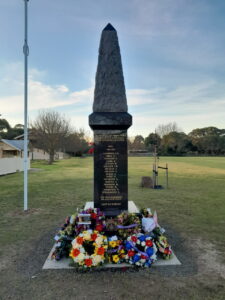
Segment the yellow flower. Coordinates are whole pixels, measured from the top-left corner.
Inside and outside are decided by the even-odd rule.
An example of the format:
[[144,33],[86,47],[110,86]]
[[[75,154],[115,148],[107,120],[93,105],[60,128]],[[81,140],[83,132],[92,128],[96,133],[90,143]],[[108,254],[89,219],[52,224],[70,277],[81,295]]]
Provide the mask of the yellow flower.
[[117,242],[115,241],[109,241],[110,248],[111,247],[113,248],[117,246]]
[[83,234],[83,238],[86,240],[90,240],[91,239],[91,235],[88,231],[84,231]]
[[117,255],[113,255],[113,260],[116,264],[119,260],[119,256]]

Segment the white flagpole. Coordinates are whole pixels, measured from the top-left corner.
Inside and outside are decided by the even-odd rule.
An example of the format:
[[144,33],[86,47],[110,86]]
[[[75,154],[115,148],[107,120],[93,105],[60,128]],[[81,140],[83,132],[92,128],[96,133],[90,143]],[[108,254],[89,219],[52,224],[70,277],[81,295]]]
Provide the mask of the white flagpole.
[[24,211],[28,211],[28,144],[28,138],[27,119],[27,106],[28,82],[28,59],[29,51],[27,35],[28,22],[27,21],[28,17],[27,10],[27,2],[30,0],[24,0],[25,7],[25,19],[24,26],[25,24],[24,31],[24,44],[23,48],[24,58]]

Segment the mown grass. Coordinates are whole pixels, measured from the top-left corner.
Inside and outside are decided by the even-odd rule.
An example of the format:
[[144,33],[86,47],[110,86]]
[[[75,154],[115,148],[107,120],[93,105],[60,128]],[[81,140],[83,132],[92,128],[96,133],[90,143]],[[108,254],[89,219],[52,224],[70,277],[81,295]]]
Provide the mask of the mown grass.
[[[225,166],[225,157],[168,157],[159,159],[162,166],[167,162],[169,166],[169,189],[158,190],[144,189],[139,186],[141,176],[152,176],[152,158],[130,157],[129,162],[129,200],[133,200],[139,207],[150,207],[158,212],[160,224],[168,224],[186,236],[195,237],[197,236],[215,243],[219,250],[225,250]],[[66,216],[76,211],[76,207],[82,207],[86,201],[91,201],[93,192],[93,158],[75,158],[56,162],[51,166],[39,161],[32,163],[32,167],[41,170],[37,172],[29,172],[29,201],[28,205],[34,212],[23,214],[23,173],[18,173],[0,177],[0,239],[2,246],[2,254],[13,245],[18,246],[26,240],[28,242],[37,238],[50,229],[55,228],[62,222]],[[160,170],[159,184],[165,185],[165,173]]]

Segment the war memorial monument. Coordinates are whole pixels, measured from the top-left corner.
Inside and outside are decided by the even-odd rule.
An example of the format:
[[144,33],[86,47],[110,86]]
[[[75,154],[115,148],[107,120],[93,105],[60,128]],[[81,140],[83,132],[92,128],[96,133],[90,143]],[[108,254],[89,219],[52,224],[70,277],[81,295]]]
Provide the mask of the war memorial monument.
[[153,265],[179,265],[180,263],[171,248],[164,233],[164,229],[159,226],[156,213],[152,214],[150,209],[146,208],[139,210],[133,202],[128,200],[128,167],[127,130],[132,124],[132,116],[128,113],[128,109],[125,88],[120,51],[117,33],[112,25],[108,24],[102,31],[100,43],[94,95],[93,111],[89,116],[89,125],[92,129],[94,134],[94,184],[93,201],[87,201],[83,209],[66,218],[65,222],[55,237],[55,244],[42,269],[55,269],[105,267],[149,267]]

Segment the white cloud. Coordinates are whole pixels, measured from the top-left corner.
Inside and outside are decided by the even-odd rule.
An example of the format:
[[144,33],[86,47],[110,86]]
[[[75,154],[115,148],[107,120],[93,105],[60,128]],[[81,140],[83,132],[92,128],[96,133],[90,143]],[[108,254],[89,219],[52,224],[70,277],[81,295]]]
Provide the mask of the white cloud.
[[[225,87],[214,80],[206,80],[193,85],[179,86],[174,89],[159,88],[149,89],[131,89],[127,90],[127,97],[129,110],[133,117],[133,125],[130,130],[131,133],[136,134],[140,133],[146,135],[153,131],[160,124],[164,124],[175,121],[186,133],[197,127],[214,126],[224,128],[225,110]],[[78,91],[71,91],[65,84],[57,85],[46,84],[44,80],[46,76],[46,72],[33,69],[29,81],[29,103],[28,107],[30,119],[34,119],[40,109],[51,109],[58,110],[68,116],[75,127],[82,127],[89,131],[88,120],[88,116],[91,112],[94,92],[93,87]],[[10,64],[8,69],[5,68],[6,72],[0,74],[0,84],[1,88],[0,103],[0,114],[5,118],[13,125],[17,123],[23,123],[23,78],[21,77],[19,65],[14,65]]]

